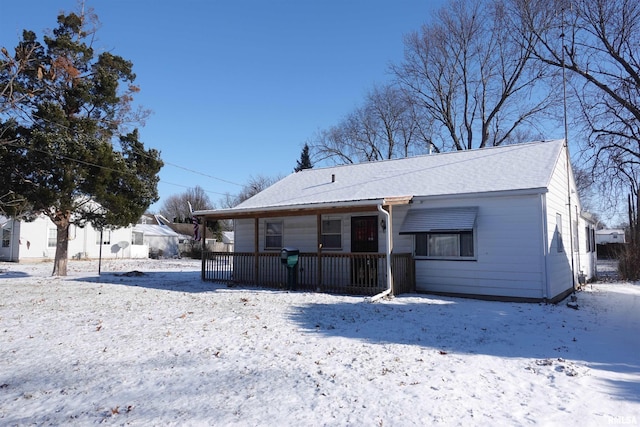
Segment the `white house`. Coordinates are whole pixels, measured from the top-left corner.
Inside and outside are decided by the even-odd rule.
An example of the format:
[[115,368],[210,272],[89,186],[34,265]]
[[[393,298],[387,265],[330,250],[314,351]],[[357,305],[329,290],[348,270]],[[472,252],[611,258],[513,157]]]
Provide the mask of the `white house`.
[[[290,175],[233,209],[198,211],[193,214],[208,219],[234,219],[235,251],[224,263],[211,262],[222,258],[222,253],[207,253],[203,258],[203,280],[224,280],[270,286],[294,283],[299,289],[366,294],[381,292],[422,292],[508,300],[555,301],[563,298],[579,286],[578,279],[587,279],[595,275],[595,244],[593,224],[581,208],[564,141],[556,140],[437,154],[402,159],[305,170]],[[281,250],[286,247],[300,250],[293,280],[280,262]],[[220,273],[219,266],[233,264],[232,275]]]
[[136,224],[133,228],[134,235],[140,235],[143,244],[149,248],[149,255],[154,258],[176,258],[180,256],[179,243],[184,237],[165,225],[157,224]]
[[220,241],[216,238],[212,237],[205,240],[205,244],[206,250],[216,252],[234,252],[234,231],[223,231],[221,234],[222,239]]
[[182,224],[173,224],[163,216],[158,214],[144,214],[139,221],[134,227],[134,233],[141,233],[143,236],[143,242],[150,247],[150,256],[156,258],[173,258],[180,257],[186,242],[192,241],[192,236],[180,233],[180,230],[176,230],[176,225],[184,225]]
[[626,243],[625,232],[623,229],[601,229],[596,231],[596,244],[601,245],[621,243]]
[[[57,231],[55,224],[46,216],[41,215],[33,221],[27,222],[0,217],[0,225],[2,229],[2,243],[0,249],[0,261],[30,261],[54,259],[55,255]],[[140,241],[134,239],[132,227],[125,227],[101,232],[88,224],[84,227],[70,226],[68,252],[69,258],[121,258],[148,258],[149,248]]]

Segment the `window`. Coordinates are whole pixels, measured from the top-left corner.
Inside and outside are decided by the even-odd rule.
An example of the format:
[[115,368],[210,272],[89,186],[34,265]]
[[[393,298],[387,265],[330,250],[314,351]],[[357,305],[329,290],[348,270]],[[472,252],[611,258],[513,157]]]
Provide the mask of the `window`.
[[[102,244],[105,245],[110,245],[111,230],[103,230],[101,233],[100,230],[96,230],[96,244],[98,245]],[[101,242],[101,238],[102,236],[102,240]]]
[[478,207],[458,207],[452,208],[417,209],[408,211],[400,230],[400,234],[415,234],[415,256],[443,259],[462,259],[471,260],[475,259],[475,232]]
[[321,243],[323,249],[341,249],[342,247],[341,241],[342,233],[342,223],[340,219],[326,219],[322,220],[321,231]]
[[422,256],[438,258],[471,258],[475,257],[473,231],[462,231],[459,232],[415,233],[415,252],[416,256]]
[[5,228],[3,229],[2,238],[2,247],[8,247],[10,246],[11,234],[11,229],[7,229]]
[[557,242],[556,243],[557,249],[557,253],[564,252],[563,238],[562,231],[562,215],[558,213],[557,215],[556,213],[556,238]]
[[132,245],[143,245],[143,233],[141,232],[132,231]]
[[265,234],[265,249],[278,249],[282,248],[283,236],[283,221],[266,221]]
[[585,243],[586,251],[587,253],[592,252],[595,250],[591,239],[592,234],[592,230],[589,226],[585,226]]
[[573,223],[573,233],[574,231],[573,240],[573,251],[575,252],[579,252],[579,243],[578,222],[576,219]]
[[47,246],[50,247],[56,247],[57,241],[57,229],[51,229],[51,227],[48,231],[48,239]]

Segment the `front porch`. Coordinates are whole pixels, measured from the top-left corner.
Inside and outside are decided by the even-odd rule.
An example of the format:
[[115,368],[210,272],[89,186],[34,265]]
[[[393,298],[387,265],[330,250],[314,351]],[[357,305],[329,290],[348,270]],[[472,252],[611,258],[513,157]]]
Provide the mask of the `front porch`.
[[[374,253],[300,253],[298,264],[295,270],[296,290],[357,295],[375,295],[387,289],[387,254]],[[202,260],[202,280],[207,281],[257,286],[269,288],[288,288],[288,269],[281,262],[279,253],[221,252],[211,252],[205,251]],[[415,292],[415,265],[412,254],[391,254],[392,288],[394,294]]]

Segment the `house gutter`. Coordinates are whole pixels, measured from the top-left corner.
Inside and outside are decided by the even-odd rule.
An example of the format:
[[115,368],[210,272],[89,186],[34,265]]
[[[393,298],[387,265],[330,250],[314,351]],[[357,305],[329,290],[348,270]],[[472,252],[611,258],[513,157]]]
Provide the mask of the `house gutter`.
[[386,236],[386,255],[387,277],[387,289],[384,291],[370,298],[368,302],[375,302],[382,298],[391,294],[392,290],[392,282],[391,259],[391,218],[389,212],[383,209],[381,204],[377,204],[377,210],[382,213],[386,216],[387,229],[385,230]]
[[215,210],[201,210],[193,211],[192,215],[199,217],[205,217],[211,215],[218,217],[245,215],[258,215],[281,211],[293,211],[300,212],[309,211],[311,212],[318,209],[344,208],[368,206],[373,207],[384,202],[384,199],[367,199],[363,200],[344,201],[334,202],[324,202],[304,204],[283,205],[227,209]]

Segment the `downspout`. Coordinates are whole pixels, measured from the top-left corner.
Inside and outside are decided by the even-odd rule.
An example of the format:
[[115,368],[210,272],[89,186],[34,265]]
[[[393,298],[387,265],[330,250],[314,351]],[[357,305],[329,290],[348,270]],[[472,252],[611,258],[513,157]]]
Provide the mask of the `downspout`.
[[[578,278],[582,274],[581,259],[579,233],[579,229],[580,215],[578,211],[578,207],[576,203],[575,207],[576,225],[576,230],[574,230],[576,242],[579,243],[575,249],[577,253],[577,266]],[[578,287],[582,286],[580,280],[578,280]]]
[[391,259],[391,216],[387,211],[383,209],[380,203],[377,207],[378,211],[384,214],[386,218],[387,229],[385,230],[386,236],[386,256],[387,278],[387,289],[384,291],[370,298],[368,302],[374,302],[392,293],[392,282]]

